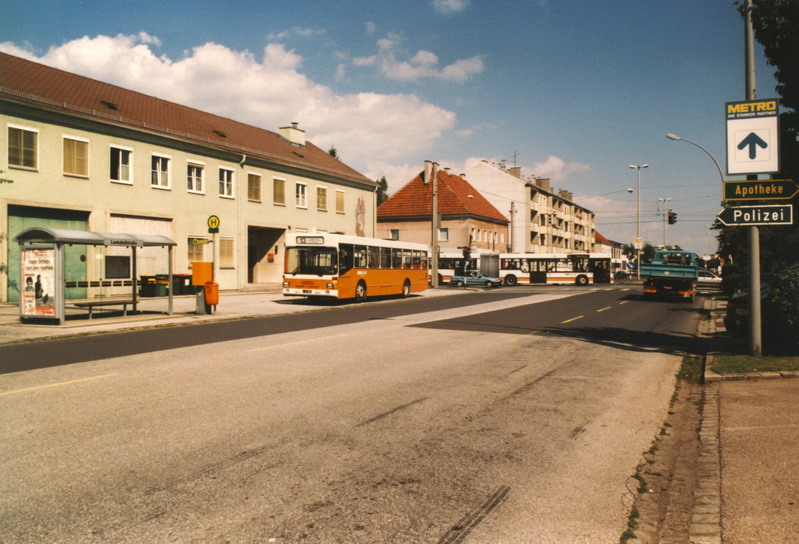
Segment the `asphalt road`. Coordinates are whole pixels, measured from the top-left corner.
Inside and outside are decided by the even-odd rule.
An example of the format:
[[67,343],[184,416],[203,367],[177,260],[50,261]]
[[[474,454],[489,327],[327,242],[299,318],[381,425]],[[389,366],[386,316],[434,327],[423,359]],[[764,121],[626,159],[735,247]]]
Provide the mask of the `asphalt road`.
[[503,290],[446,297],[329,308],[299,315],[26,344],[30,351],[13,364],[31,366],[3,374],[0,383],[0,535],[8,542],[616,542],[625,527],[632,474],[665,417],[682,351],[693,347],[698,306],[685,303],[640,301],[634,291],[614,287],[606,289]]

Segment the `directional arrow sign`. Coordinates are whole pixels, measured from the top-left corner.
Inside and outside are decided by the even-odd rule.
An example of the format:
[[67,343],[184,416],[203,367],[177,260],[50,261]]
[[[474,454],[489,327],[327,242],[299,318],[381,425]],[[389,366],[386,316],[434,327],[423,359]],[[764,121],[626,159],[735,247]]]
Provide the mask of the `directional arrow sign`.
[[742,180],[738,181],[724,181],[724,200],[728,201],[743,200],[741,201],[764,200],[788,200],[794,197],[799,191],[799,186],[792,180]]
[[754,174],[775,172],[779,171],[779,149],[778,126],[779,111],[777,98],[726,103],[727,139],[727,170],[729,174]]
[[717,215],[718,220],[723,224],[727,226],[748,226],[793,225],[793,205],[764,205],[762,206],[745,206],[725,208]]
[[751,132],[738,144],[737,149],[742,150],[748,147],[748,153],[749,159],[753,160],[757,158],[757,148],[760,147],[764,149],[768,149],[768,143],[759,137],[755,132]]

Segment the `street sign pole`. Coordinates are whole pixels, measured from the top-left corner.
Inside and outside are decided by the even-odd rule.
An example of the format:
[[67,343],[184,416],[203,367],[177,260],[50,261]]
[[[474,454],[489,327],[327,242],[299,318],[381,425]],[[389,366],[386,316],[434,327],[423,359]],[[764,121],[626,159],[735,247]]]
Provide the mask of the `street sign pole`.
[[[760,283],[760,254],[759,231],[757,226],[751,226],[749,240],[750,258],[750,287],[749,291],[750,309],[749,327],[750,337],[750,355],[757,357],[762,356],[762,333]],[[755,100],[756,76],[754,60],[754,42],[752,18],[752,0],[745,0],[745,58],[746,74],[745,79],[747,100]],[[758,175],[746,176],[751,180],[758,180]],[[777,158],[779,155],[778,146],[775,146]],[[779,136],[777,132],[775,139]]]

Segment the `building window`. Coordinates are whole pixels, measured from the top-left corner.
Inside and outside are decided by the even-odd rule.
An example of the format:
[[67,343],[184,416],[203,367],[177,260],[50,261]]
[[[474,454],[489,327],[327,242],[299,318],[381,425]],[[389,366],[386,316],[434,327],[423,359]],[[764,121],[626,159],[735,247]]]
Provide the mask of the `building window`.
[[88,141],[65,137],[63,140],[63,171],[65,175],[84,177],[88,177],[88,155],[89,145]]
[[327,189],[324,187],[317,187],[316,195],[317,199],[317,211],[327,211]]
[[399,241],[399,229],[390,229],[390,239],[395,241]]
[[273,181],[273,203],[277,205],[286,205],[285,192],[285,187],[286,183],[285,180],[275,178]]
[[109,175],[111,181],[123,183],[132,183],[132,150],[115,147],[110,147],[110,170]]
[[170,188],[170,177],[169,173],[170,167],[170,157],[153,155],[151,159],[151,186],[158,188]]
[[345,191],[336,190],[336,213],[343,214],[345,213]]
[[187,188],[190,193],[204,193],[204,166],[196,163],[189,163],[187,166]]
[[448,228],[439,228],[438,239],[438,241],[445,242],[449,241],[449,233]]
[[220,259],[219,264],[220,268],[227,269],[231,269],[235,267],[234,252],[234,239],[230,238],[219,238],[219,257]]
[[248,176],[248,201],[261,202],[261,176],[257,174],[249,173]]
[[295,192],[295,203],[297,207],[303,208],[307,208],[307,186],[302,183],[296,183]]
[[10,167],[16,167],[34,169],[38,169],[38,134],[36,131],[13,127],[8,127],[8,161]]
[[196,262],[205,262],[205,248],[208,241],[206,238],[189,236],[187,240],[188,246],[187,255],[189,263]]
[[219,168],[219,192],[220,196],[228,197],[232,198],[234,193],[233,192],[234,173],[233,170],[223,168]]

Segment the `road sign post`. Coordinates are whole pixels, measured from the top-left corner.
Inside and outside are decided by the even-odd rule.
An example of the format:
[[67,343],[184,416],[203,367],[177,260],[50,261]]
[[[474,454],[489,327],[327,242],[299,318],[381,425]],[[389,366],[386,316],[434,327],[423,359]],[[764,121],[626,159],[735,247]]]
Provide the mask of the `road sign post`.
[[775,180],[754,180],[724,181],[724,201],[782,200],[789,200],[799,193],[799,186],[792,180]]
[[726,208],[717,215],[717,219],[726,226],[766,226],[789,225],[793,225],[793,206],[790,204],[786,205],[739,206]]

